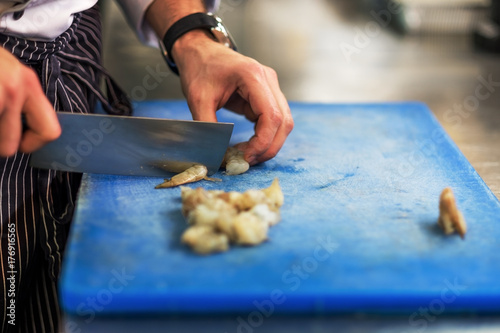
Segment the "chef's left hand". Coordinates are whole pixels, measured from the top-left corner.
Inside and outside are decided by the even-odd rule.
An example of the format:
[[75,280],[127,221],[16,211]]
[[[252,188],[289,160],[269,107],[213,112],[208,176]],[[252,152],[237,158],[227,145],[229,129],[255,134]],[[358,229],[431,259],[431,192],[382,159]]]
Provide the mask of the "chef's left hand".
[[[216,110],[225,107],[244,116],[255,123],[255,133],[248,142],[238,145],[239,149],[244,151],[245,159],[251,164],[263,162],[275,157],[293,128],[293,121],[287,101],[280,89],[275,71],[216,42],[207,30],[195,29],[184,34],[175,41],[172,47],[171,55],[179,70],[182,88],[194,119],[204,121],[217,121]],[[201,0],[154,0],[147,9],[145,17],[159,38],[163,37],[170,26],[183,17],[193,13],[207,11]]]
[[290,110],[286,99],[280,89],[276,72],[272,69],[234,51],[212,40],[208,34],[201,30],[196,30],[182,36],[174,45],[172,55],[179,70],[182,88],[194,119],[204,121],[217,121],[216,111],[223,107],[243,115],[255,124],[255,133],[248,142],[238,147],[245,152],[245,159],[251,164],[263,162],[272,158],[277,154],[294,126]]

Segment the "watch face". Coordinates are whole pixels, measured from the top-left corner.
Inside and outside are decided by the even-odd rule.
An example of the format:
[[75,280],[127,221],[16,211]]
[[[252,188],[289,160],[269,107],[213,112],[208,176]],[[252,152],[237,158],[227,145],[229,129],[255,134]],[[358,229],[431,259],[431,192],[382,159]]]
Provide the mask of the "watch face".
[[231,49],[236,50],[236,45],[233,40],[229,32],[222,23],[220,19],[221,18],[215,17],[218,23],[216,27],[211,28],[211,32],[218,42],[222,44]]
[[233,50],[233,44],[228,36],[224,32],[219,29],[219,27],[214,27],[216,28],[212,28],[211,31],[212,34],[218,42],[229,48],[232,48]]

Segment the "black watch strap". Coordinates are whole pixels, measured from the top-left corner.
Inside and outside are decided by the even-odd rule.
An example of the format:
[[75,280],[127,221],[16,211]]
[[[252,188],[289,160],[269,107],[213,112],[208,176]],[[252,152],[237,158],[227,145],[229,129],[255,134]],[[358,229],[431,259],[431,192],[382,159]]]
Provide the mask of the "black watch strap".
[[168,30],[162,40],[169,59],[173,62],[173,59],[171,55],[171,51],[174,44],[176,40],[186,33],[192,30],[197,29],[204,29],[209,30],[214,27],[218,25],[216,18],[211,15],[204,13],[194,13],[184,17],[174,23]]

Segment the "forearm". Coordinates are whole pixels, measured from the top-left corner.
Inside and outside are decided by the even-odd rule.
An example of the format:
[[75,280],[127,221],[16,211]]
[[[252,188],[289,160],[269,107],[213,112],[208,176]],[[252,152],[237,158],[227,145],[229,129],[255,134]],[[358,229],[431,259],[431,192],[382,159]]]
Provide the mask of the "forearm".
[[[175,22],[184,17],[193,13],[202,12],[206,12],[205,1],[201,0],[185,0],[181,1],[171,0],[155,0],[146,11],[145,18],[161,40],[167,31]],[[201,29],[195,29],[179,37],[173,45],[170,55],[178,66],[182,66],[180,63],[191,58],[197,54],[209,43],[213,43],[213,40],[208,31]]]
[[184,0],[180,1],[176,0],[155,0],[148,8],[145,14],[145,18],[156,33],[159,38],[163,37],[170,26],[181,18],[190,14],[198,12],[205,12],[206,8],[203,0]]

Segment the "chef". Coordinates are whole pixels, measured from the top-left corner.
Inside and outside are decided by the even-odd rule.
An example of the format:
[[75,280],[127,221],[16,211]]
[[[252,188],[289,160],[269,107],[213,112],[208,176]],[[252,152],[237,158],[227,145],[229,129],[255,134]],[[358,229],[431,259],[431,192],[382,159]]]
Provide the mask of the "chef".
[[[81,174],[29,168],[28,163],[29,153],[58,137],[62,133],[54,111],[91,113],[98,100],[109,114],[131,115],[131,105],[125,95],[101,66],[100,16],[96,0],[0,0],[0,172],[1,274],[0,325],[1,332],[57,332],[60,319],[57,289],[57,283]],[[246,160],[252,165],[271,159],[277,154],[293,127],[293,122],[287,102],[280,89],[276,73],[271,69],[236,52],[230,39],[220,20],[208,13],[217,7],[217,1],[183,0],[120,0],[119,4],[142,42],[155,47],[160,45],[168,65],[178,76],[194,120],[216,121],[216,111],[222,107],[243,115],[255,123],[255,133],[249,141],[241,145]],[[99,90],[101,80],[105,82],[108,92],[107,97]]]

